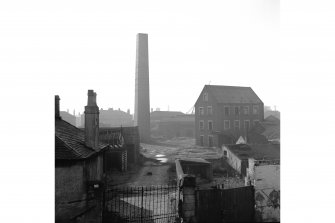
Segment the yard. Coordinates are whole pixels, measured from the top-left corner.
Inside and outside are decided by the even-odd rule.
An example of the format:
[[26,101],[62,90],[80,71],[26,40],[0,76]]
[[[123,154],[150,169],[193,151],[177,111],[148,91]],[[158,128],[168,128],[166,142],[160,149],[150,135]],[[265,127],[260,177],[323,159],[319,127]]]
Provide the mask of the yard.
[[[143,160],[142,164],[125,173],[115,172],[111,177],[110,184],[114,185],[131,186],[143,186],[176,184],[175,163],[175,159],[182,157],[197,158],[201,158],[215,160],[219,160],[222,156],[222,151],[217,148],[208,148],[200,147],[195,145],[195,140],[190,138],[174,138],[174,139],[162,141],[157,141],[150,144],[146,144],[142,143],[140,152],[143,156],[142,160]],[[210,183],[203,183],[203,186],[210,186],[220,184],[224,184],[224,188],[228,188],[244,186],[244,180],[239,178],[233,170],[223,162],[223,166],[214,168],[214,180]]]

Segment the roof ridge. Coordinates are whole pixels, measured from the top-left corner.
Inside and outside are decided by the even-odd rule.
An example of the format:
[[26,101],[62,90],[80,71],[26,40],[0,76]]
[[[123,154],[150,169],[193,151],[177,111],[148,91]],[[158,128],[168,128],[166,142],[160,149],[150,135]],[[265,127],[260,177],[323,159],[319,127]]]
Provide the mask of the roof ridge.
[[239,86],[225,85],[206,85],[204,86],[217,87],[233,87],[246,88],[250,88],[252,87],[246,86]]

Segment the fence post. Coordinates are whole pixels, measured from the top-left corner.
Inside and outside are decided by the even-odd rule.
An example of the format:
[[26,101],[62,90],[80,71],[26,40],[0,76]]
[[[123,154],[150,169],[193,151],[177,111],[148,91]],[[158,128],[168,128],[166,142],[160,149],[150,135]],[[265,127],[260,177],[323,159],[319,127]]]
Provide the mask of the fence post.
[[143,222],[143,203],[144,189],[142,185],[142,190],[141,203],[141,223]]

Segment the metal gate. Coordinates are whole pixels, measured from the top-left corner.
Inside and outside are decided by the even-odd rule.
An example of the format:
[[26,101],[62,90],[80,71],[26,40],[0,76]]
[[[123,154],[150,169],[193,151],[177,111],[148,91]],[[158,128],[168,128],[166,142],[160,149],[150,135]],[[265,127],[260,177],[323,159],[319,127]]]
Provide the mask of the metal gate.
[[198,222],[254,222],[255,207],[254,190],[253,186],[248,186],[246,187],[235,188],[229,189],[218,189],[196,190],[196,215]]
[[177,214],[177,208],[179,197],[178,191],[176,186],[172,186],[166,185],[167,186],[129,187],[113,187],[106,190],[104,196],[104,222],[124,222],[167,223],[172,223],[176,222]]

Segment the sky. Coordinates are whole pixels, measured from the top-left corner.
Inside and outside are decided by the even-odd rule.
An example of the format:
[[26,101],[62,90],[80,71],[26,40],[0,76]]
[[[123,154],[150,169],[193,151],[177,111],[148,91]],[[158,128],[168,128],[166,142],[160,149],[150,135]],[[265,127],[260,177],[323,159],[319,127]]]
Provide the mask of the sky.
[[281,112],[281,222],[327,222],[334,217],[335,182],[334,165],[335,149],[334,132],[335,120],[332,116],[335,109],[334,97],[335,93],[335,2],[331,0],[280,0],[280,16],[274,0],[185,1],[102,1],[38,1],[13,0],[0,2],[0,174],[1,180],[0,189],[4,192],[0,201],[0,219],[4,222],[54,222],[54,187],[55,183],[54,148],[54,94],[61,95],[61,109],[82,111],[86,103],[88,88],[97,91],[97,104],[104,109],[109,107],[133,110],[134,102],[136,33],[149,33],[151,105],[163,109],[187,111],[192,107],[203,86],[209,83],[214,84],[251,86],[266,105],[276,105]]
[[93,89],[97,94],[97,102],[99,107],[104,109],[111,108],[134,112],[136,33],[148,33],[149,39],[150,108],[174,111],[190,112],[204,85],[208,84],[217,85],[250,86],[266,105],[275,106],[280,110],[279,87],[275,82],[279,75],[280,17],[280,0],[241,0],[239,1],[216,1],[211,4],[203,1],[170,1],[166,2],[150,1],[99,1],[98,3],[90,1],[58,1],[50,4],[43,1],[23,2],[19,4],[2,2],[0,7],[2,46],[0,65],[7,68],[5,74],[25,82],[39,85],[36,93],[57,95],[61,97],[60,106],[61,110],[82,112],[87,102],[87,89]]

